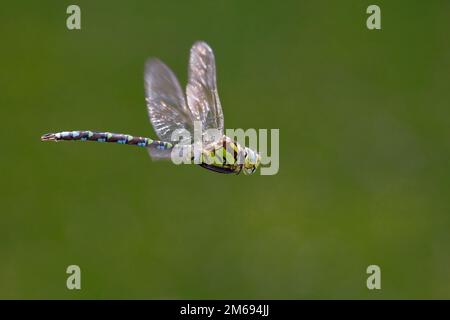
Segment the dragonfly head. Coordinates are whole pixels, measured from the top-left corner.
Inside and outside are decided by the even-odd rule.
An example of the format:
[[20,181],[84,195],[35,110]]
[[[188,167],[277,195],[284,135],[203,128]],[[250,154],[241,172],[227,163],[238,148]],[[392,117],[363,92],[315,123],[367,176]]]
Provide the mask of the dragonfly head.
[[245,150],[245,157],[243,166],[243,170],[245,175],[249,175],[254,173],[260,164],[260,155],[256,152],[251,149],[246,147]]

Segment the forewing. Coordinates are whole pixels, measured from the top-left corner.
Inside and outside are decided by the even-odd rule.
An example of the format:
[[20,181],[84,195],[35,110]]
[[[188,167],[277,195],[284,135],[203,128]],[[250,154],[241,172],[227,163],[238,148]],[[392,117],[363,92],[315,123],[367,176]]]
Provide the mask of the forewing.
[[172,142],[171,136],[173,131],[177,129],[185,129],[193,136],[193,118],[187,106],[184,94],[177,79],[171,70],[163,63],[157,59],[149,59],[146,64],[145,69],[145,83],[146,99],[148,110],[148,115],[156,133],[162,141],[168,141]]
[[203,135],[207,129],[217,129],[222,136],[224,129],[224,123],[223,114],[218,94],[216,82],[216,70],[214,54],[211,48],[205,42],[196,42],[191,49],[188,74],[188,83],[186,91],[188,106],[192,115],[193,119],[202,123]]

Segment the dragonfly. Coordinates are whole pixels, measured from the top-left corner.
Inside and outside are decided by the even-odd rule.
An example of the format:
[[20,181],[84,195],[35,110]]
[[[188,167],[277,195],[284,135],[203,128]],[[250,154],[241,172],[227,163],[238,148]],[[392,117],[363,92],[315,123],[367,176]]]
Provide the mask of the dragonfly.
[[[185,95],[174,73],[163,62],[156,58],[151,58],[146,62],[144,75],[146,102],[149,119],[159,139],[106,132],[85,130],[65,131],[41,135],[41,141],[86,141],[109,142],[143,147],[147,149],[152,159],[171,159],[177,147],[186,146],[191,147],[182,149],[190,160],[198,159],[195,163],[206,169],[220,173],[229,174],[233,173],[238,174],[242,171],[247,175],[254,173],[260,164],[262,157],[254,150],[244,146],[224,134],[224,121],[223,112],[219,98],[216,81],[216,69],[214,53],[207,43],[198,40],[191,48],[188,69],[188,82]],[[181,143],[175,139],[173,133],[177,130],[184,130],[192,138]],[[201,135],[194,134],[195,123],[201,123]],[[210,128],[219,134],[210,136],[206,134]],[[195,157],[194,150],[200,150],[199,157]]]

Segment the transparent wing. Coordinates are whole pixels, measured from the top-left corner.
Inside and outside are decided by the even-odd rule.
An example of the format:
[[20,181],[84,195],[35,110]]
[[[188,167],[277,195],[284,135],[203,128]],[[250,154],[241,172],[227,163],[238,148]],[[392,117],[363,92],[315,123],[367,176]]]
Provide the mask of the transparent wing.
[[[156,144],[153,143],[147,147],[148,152],[153,160],[173,160],[178,161],[177,159],[181,159],[180,161],[190,161],[192,157],[192,150],[193,146],[188,144],[178,144],[171,146],[167,148],[161,148]],[[176,157],[174,160],[172,156]]]
[[165,149],[163,150],[156,147],[158,146],[152,145],[151,145],[147,147],[147,150],[150,156],[153,160],[168,160],[172,157],[171,156],[172,149]]
[[188,75],[188,83],[186,91],[188,106],[194,120],[202,122],[203,132],[204,136],[207,129],[217,129],[220,134],[220,139],[223,134],[224,128],[224,123],[223,114],[218,94],[216,82],[216,71],[214,54],[211,48],[205,42],[197,42],[191,47]]
[[162,141],[172,142],[171,136],[173,131],[177,129],[185,129],[193,136],[193,118],[187,106],[184,94],[177,79],[171,70],[163,63],[157,59],[149,59],[146,64],[145,69],[145,83],[146,99],[148,110],[148,115],[156,133]]

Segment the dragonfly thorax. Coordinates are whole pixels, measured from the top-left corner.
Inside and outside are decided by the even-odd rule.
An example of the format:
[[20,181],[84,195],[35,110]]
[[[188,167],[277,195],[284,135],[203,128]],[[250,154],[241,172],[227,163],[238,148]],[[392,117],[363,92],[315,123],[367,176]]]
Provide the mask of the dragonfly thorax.
[[255,172],[260,163],[260,157],[256,152],[249,148],[243,147],[238,143],[224,135],[222,139],[208,146],[202,151],[201,160],[201,166],[210,170],[223,173],[240,173],[242,170],[246,176]]

